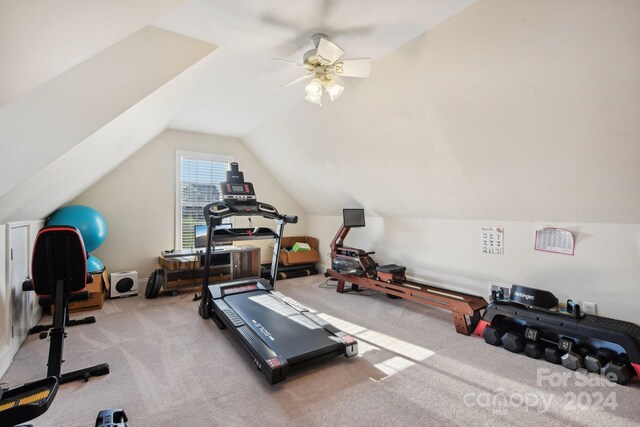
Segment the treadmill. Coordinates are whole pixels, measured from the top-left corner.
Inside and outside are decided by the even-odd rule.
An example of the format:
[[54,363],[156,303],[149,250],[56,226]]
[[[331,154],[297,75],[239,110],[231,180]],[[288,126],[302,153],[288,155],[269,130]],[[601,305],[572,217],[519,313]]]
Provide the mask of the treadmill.
[[[277,273],[282,234],[286,223],[297,223],[297,216],[282,215],[271,205],[258,202],[251,182],[245,182],[237,163],[232,162],[225,181],[221,183],[222,200],[204,206],[204,215],[207,226],[207,242],[205,256],[203,284],[198,312],[202,318],[211,318],[220,329],[229,328],[240,341],[257,367],[272,385],[285,380],[291,366],[329,355],[342,355],[349,357],[357,356],[358,348],[356,339],[312,313],[305,307],[274,289]],[[274,248],[269,281],[259,278],[226,282],[209,285],[212,246],[217,242],[223,242],[255,239],[274,239]],[[266,227],[244,228],[217,228],[225,218],[235,216],[257,216],[272,219],[276,222],[276,230]]]

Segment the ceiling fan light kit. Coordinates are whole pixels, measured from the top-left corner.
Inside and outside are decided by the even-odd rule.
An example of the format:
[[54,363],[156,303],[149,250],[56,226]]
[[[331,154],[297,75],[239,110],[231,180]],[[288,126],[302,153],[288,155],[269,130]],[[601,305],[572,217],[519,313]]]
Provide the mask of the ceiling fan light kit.
[[323,92],[323,84],[321,80],[316,77],[309,82],[305,88],[306,97],[305,99],[310,102],[321,105],[321,99]]
[[315,104],[322,105],[322,94],[326,92],[332,102],[344,92],[345,84],[341,77],[349,77],[366,78],[370,76],[371,70],[371,58],[367,58],[338,61],[344,53],[342,49],[330,41],[326,34],[316,34],[310,38],[314,47],[303,55],[303,63],[299,64],[289,61],[276,59],[276,60],[293,64],[304,67],[309,73],[283,85],[286,87],[307,79],[313,79],[305,86],[306,100]]
[[339,77],[335,76],[325,85],[326,92],[329,94],[331,101],[333,101],[339,97],[343,93],[344,89],[344,85]]

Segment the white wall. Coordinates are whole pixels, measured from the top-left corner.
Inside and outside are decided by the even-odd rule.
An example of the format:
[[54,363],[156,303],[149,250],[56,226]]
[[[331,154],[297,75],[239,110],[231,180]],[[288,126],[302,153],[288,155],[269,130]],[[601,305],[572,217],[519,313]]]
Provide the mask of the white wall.
[[[637,282],[640,277],[640,224],[602,224],[464,220],[366,217],[367,227],[360,229],[352,229],[346,240],[348,245],[376,251],[374,258],[379,264],[394,263],[406,266],[408,275],[426,283],[434,284],[487,297],[489,281],[511,284],[523,284],[550,290],[562,301],[570,298],[577,302],[596,302],[599,315],[620,318],[640,324],[640,312],[637,307],[640,300],[640,287]],[[572,231],[576,239],[576,254],[572,256],[533,251],[535,230],[548,226],[558,226]],[[342,221],[342,217],[307,215],[307,226],[309,234],[320,238],[320,251],[325,268],[329,264],[329,245]],[[480,229],[485,226],[504,227],[504,255],[481,254]]]
[[0,312],[0,376],[4,374],[11,361],[11,338],[10,325],[11,321],[10,316],[10,306],[11,296],[10,291],[7,287],[8,280],[7,277],[6,265],[8,264],[6,247],[7,243],[6,236],[6,225],[0,225],[0,308],[3,308]]
[[[29,250],[28,267],[29,277],[31,277],[32,265],[32,257],[31,255],[35,246],[36,238],[39,231],[45,226],[45,220],[29,221]],[[31,327],[37,324],[42,316],[42,308],[39,303],[39,300],[34,292],[29,292],[31,303],[31,310],[30,327]]]
[[[349,80],[342,98],[321,108],[303,101],[299,107],[242,138],[261,159],[306,211],[309,234],[321,238],[323,255],[340,222],[338,217],[343,207],[364,207],[370,216],[379,216],[362,233],[367,247],[379,252],[379,261],[406,264],[410,274],[486,296],[488,280],[527,284],[547,288],[562,298],[570,297],[597,303],[601,314],[638,322],[640,233],[640,121],[640,2],[629,0],[605,2],[595,0],[523,1],[482,0],[375,63],[370,80]],[[544,226],[563,226],[579,233],[575,257],[533,252],[534,230]],[[480,254],[479,230],[482,225],[505,226],[506,254],[500,257]],[[289,164],[305,164],[294,180],[285,171]]]
[[[12,361],[11,344],[12,339],[11,335],[12,315],[12,296],[10,271],[10,248],[12,245],[10,241],[11,226],[28,226],[28,232],[27,252],[31,254],[34,246],[37,234],[44,224],[44,221],[22,221],[0,226],[0,376],[2,376]],[[29,310],[28,315],[24,316],[26,323],[24,326],[28,329],[37,324],[42,315],[42,310],[38,302],[37,296],[32,292],[27,292],[21,296],[25,302],[25,309]],[[26,260],[27,265],[23,266],[30,276],[31,273],[31,257],[30,254]]]
[[[141,278],[147,277],[156,266],[156,260],[162,250],[174,248],[175,212],[175,151],[180,150],[221,154],[234,156],[247,180],[253,183],[259,200],[272,204],[281,212],[300,216],[299,224],[287,226],[286,235],[306,234],[305,220],[300,207],[272,177],[260,161],[245,146],[240,139],[171,130],[166,130],[143,148],[70,203],[92,206],[103,214],[107,222],[109,230],[105,243],[94,253],[112,271],[137,270]],[[254,218],[254,224],[273,225],[273,221],[262,222]],[[243,219],[236,224],[244,227],[247,221]]]
[[382,216],[436,218],[577,221],[585,222],[640,223],[640,200],[637,196],[640,174],[640,2],[631,0],[502,1],[486,0],[475,4],[375,63],[370,80],[349,79],[342,97],[321,107],[306,102],[242,138],[267,165],[277,178],[284,182],[288,164],[305,164],[304,171],[286,187],[308,213],[335,216],[344,205],[355,202]]

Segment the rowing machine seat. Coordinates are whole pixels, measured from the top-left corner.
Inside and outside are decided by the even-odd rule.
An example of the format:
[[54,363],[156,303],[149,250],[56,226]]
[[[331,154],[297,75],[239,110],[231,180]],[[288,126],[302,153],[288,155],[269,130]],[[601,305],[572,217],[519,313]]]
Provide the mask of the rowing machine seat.
[[406,268],[407,267],[397,265],[395,264],[386,264],[388,265],[377,266],[376,271],[379,272],[392,274],[396,275],[397,274],[405,274]]
[[379,280],[387,282],[400,281],[405,280],[405,275],[406,267],[393,264],[381,265],[383,266],[378,265],[376,268],[376,273]]

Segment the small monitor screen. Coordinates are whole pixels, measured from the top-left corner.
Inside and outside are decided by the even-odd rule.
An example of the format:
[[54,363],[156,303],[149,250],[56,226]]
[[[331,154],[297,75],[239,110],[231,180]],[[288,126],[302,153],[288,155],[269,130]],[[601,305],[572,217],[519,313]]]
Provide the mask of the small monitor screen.
[[206,247],[207,230],[207,226],[205,225],[196,225],[195,228],[195,247]]
[[365,222],[364,209],[343,209],[343,219],[345,227],[365,227]]
[[[207,228],[209,228],[205,225],[195,225],[195,248],[206,248]],[[232,228],[232,223],[225,223],[214,227],[217,229]]]
[[231,185],[231,188],[233,192],[244,192],[244,186],[242,185]]

